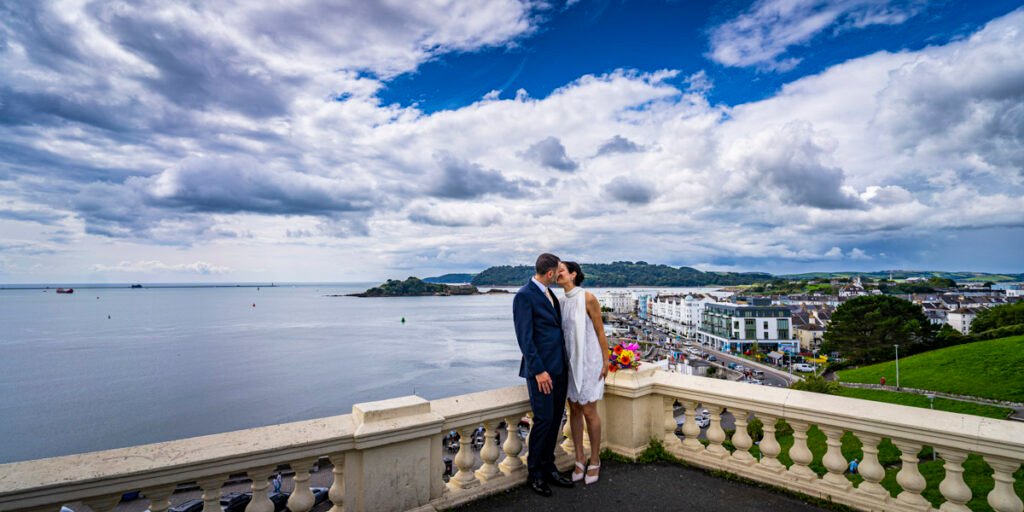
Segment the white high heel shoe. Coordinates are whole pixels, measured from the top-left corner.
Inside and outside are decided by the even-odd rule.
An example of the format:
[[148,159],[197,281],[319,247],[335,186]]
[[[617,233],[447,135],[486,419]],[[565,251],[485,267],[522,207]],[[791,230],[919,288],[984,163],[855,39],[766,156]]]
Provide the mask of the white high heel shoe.
[[[595,465],[591,466],[588,465],[587,470],[584,474],[585,475],[584,480],[585,484],[589,485],[595,483],[599,480],[600,474],[599,470],[600,468],[600,464]],[[592,476],[587,473],[591,470],[598,470],[598,474]]]
[[571,478],[573,482],[577,482],[584,479],[586,472],[586,466],[577,461],[575,463],[576,467],[582,472],[578,473],[573,471]]

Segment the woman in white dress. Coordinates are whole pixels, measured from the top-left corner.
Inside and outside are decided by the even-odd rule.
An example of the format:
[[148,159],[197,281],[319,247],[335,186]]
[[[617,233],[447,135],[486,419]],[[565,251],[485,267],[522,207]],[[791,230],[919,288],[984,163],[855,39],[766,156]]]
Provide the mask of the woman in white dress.
[[[603,397],[604,381],[608,371],[608,348],[601,317],[601,306],[596,297],[580,287],[584,279],[584,274],[579,264],[574,262],[561,262],[559,267],[556,283],[564,288],[566,296],[559,298],[562,315],[562,323],[569,365],[568,397],[570,410],[570,424],[575,454],[576,467],[572,475],[572,481],[584,480],[587,485],[599,480],[600,457],[601,423],[597,410],[597,401]],[[583,442],[584,420],[590,442],[591,450],[589,465],[586,464]]]

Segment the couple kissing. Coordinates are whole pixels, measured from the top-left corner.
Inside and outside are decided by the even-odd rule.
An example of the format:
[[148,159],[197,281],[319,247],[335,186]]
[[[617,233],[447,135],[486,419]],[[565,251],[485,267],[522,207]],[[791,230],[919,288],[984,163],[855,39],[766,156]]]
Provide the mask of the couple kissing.
[[[608,351],[598,299],[580,287],[585,278],[579,263],[560,260],[557,256],[546,253],[537,257],[534,277],[516,293],[513,303],[513,315],[516,337],[523,355],[519,375],[526,379],[533,417],[527,457],[528,483],[532,490],[545,497],[552,494],[550,485],[570,488],[580,480],[591,485],[599,480],[601,425],[596,402],[603,397],[604,381],[608,371],[607,355]],[[570,425],[575,452],[575,466],[570,479],[560,474],[555,464],[554,451],[567,398],[570,406]],[[589,462],[585,457],[583,446],[584,425],[590,441],[591,451]],[[566,293],[558,298],[549,287],[561,286]]]

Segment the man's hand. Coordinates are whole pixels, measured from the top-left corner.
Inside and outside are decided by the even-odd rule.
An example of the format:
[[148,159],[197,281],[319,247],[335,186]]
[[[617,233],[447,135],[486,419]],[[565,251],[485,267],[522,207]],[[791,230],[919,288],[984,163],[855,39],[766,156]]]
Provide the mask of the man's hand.
[[538,387],[543,394],[550,394],[552,390],[552,379],[546,371],[539,374],[535,377],[537,381]]

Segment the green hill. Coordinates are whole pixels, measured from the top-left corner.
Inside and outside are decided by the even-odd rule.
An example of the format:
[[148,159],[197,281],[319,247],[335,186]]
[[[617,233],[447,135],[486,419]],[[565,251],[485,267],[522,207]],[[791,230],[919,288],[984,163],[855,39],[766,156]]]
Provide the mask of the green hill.
[[423,281],[427,283],[442,284],[459,284],[470,283],[473,278],[477,274],[459,273],[454,273],[450,274],[445,274],[440,276],[423,278]]
[[[923,389],[1024,403],[1024,335],[976,342],[931,351],[900,359],[900,386]],[[890,361],[869,366],[836,372],[840,381],[878,384],[881,377],[885,377],[888,385],[896,385],[895,361]]]
[[957,272],[950,271],[906,270],[884,270],[880,271],[860,272],[812,272],[808,273],[780,275],[780,279],[805,280],[839,278],[849,278],[855,276],[874,279],[887,279],[891,276],[894,280],[904,280],[910,278],[936,278],[951,279],[957,282],[991,282],[995,283],[1020,281],[1024,280],[1024,274],[992,274],[980,272],[961,271]]
[[[704,272],[690,267],[674,267],[666,265],[653,265],[642,261],[634,262],[625,261],[603,264],[581,264],[586,280],[586,286],[599,287],[651,286],[670,287],[717,285],[722,286],[757,283],[771,281],[773,276],[763,273]],[[534,273],[534,266],[501,266],[491,267],[476,275],[471,282],[476,286],[519,286],[527,282]]]

